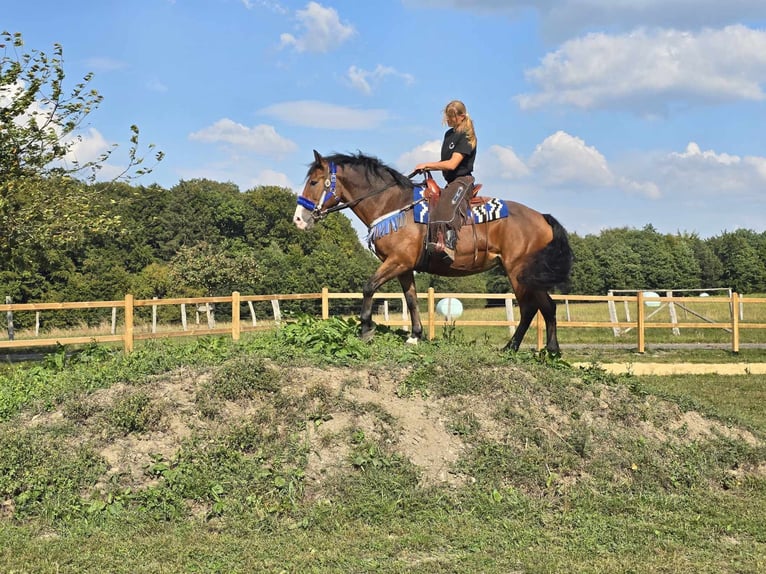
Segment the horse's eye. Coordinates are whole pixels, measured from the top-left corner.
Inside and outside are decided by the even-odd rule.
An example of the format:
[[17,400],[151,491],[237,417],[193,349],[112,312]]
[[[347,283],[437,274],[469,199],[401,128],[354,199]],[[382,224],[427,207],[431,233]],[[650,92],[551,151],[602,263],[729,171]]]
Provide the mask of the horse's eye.
[[309,184],[312,186],[316,185],[318,182],[318,180],[311,180],[310,179]]

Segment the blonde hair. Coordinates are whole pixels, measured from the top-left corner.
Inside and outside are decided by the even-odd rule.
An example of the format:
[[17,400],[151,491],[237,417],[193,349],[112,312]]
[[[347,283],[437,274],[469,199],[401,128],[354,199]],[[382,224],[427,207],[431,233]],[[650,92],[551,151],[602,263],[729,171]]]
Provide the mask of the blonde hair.
[[468,141],[472,148],[476,148],[477,142],[473,121],[467,112],[465,104],[459,100],[453,100],[447,104],[443,112],[445,125],[447,123],[447,119],[459,116],[464,116],[464,119],[456,129],[466,134]]

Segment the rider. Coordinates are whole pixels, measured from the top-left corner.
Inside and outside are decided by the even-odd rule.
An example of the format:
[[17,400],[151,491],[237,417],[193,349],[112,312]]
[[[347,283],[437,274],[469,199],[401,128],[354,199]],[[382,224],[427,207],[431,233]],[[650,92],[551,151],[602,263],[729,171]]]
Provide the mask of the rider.
[[444,136],[441,151],[441,160],[437,162],[420,163],[416,166],[415,171],[441,170],[447,184],[430,216],[431,238],[436,237],[436,242],[428,245],[449,259],[454,260],[457,234],[468,217],[468,192],[475,182],[472,173],[476,154],[477,140],[473,123],[462,101],[452,100],[444,109],[443,120],[449,127]]

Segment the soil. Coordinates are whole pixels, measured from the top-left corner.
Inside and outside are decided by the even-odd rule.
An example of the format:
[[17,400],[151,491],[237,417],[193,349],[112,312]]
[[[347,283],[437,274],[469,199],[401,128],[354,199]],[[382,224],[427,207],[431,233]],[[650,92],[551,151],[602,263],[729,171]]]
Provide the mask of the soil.
[[[352,445],[349,438],[355,433],[363,433],[367,439],[386,445],[417,467],[422,485],[458,487],[473,479],[454,470],[455,464],[470,446],[454,427],[455,417],[469,413],[485,440],[504,440],[508,431],[500,427],[495,417],[496,408],[504,398],[489,390],[480,396],[435,397],[417,392],[402,397],[399,387],[406,373],[393,371],[383,374],[364,369],[303,367],[290,370],[285,376],[290,381],[279,390],[283,395],[299,397],[320,389],[338,406],[320,418],[307,421],[305,439],[310,448],[305,476],[306,495],[316,494],[327,480],[349,470]],[[275,410],[268,397],[244,401],[222,401],[219,415],[212,419],[203,416],[198,405],[199,391],[212,380],[210,372],[181,369],[140,386],[141,392],[148,394],[162,412],[162,424],[144,432],[123,435],[104,432],[103,416],[88,416],[79,422],[79,431],[73,441],[94,445],[109,467],[98,487],[105,488],[111,480],[135,488],[151,485],[156,479],[146,474],[146,469],[159,458],[171,460],[185,440],[197,433],[225,432],[227,426],[254,419],[265,410]],[[642,422],[635,429],[649,438],[663,440],[683,426],[689,440],[722,434],[756,445],[759,440],[746,430],[730,427],[692,411],[683,412],[674,404],[660,407],[669,415],[662,427]],[[723,374],[741,374],[766,371],[766,365],[628,364],[599,365],[608,371],[629,371],[635,374],[676,374],[680,372],[715,372]],[[539,417],[539,427],[558,436],[572,421],[542,395],[525,398]],[[102,412],[136,388],[118,384],[81,397],[82,412]],[[596,425],[605,424],[604,413],[619,406],[626,389],[603,387],[592,411],[582,412],[582,420]],[[63,409],[30,417],[23,424],[30,426],[56,426],[68,417]]]
[[[630,373],[634,375],[664,375],[697,374],[742,375],[755,374],[766,374],[766,363],[723,363],[717,364],[695,363],[627,363],[616,363],[598,364],[601,368],[611,373]],[[587,363],[575,363],[574,366],[587,366]]]

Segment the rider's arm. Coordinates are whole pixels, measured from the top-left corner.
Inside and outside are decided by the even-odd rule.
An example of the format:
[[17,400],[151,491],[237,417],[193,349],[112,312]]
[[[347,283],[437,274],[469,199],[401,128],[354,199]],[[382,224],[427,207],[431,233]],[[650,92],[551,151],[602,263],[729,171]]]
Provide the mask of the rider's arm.
[[437,162],[431,162],[418,164],[415,169],[417,171],[442,171],[446,170],[448,171],[455,170],[462,160],[464,156],[458,152],[453,152],[449,159]]

